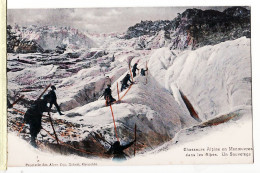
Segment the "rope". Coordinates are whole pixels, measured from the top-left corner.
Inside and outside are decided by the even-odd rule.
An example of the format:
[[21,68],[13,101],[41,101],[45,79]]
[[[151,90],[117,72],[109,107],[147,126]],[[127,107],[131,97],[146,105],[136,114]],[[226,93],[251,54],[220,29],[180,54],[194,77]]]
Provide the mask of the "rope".
[[120,101],[123,99],[132,86],[133,85],[132,83],[124,94],[120,99]]
[[118,134],[117,136],[117,131],[115,122],[114,115],[111,104],[110,103],[110,107],[113,120],[115,132],[117,140],[119,141]]
[[129,70],[131,75],[132,81],[133,82],[134,82],[132,72],[130,67],[130,63],[129,66]]
[[26,113],[15,108],[12,108],[13,110],[24,115]]
[[20,133],[22,130],[25,124],[24,122],[19,130],[18,135],[20,135]]

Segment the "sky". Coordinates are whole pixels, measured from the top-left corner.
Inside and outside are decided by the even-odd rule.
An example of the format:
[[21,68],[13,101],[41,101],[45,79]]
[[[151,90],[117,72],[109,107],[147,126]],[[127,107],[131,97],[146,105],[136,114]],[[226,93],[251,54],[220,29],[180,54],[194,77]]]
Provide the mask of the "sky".
[[[68,27],[68,26],[82,30],[86,30],[92,33],[104,33],[119,32],[121,33],[127,31],[127,28],[136,24],[142,21],[149,20],[153,21],[160,20],[170,20],[174,19],[177,15],[177,13],[181,13],[188,8],[196,8],[194,7],[134,7],[129,8],[94,8],[58,9],[7,9],[7,23],[11,25],[17,24],[23,26],[36,25],[41,26],[50,25]],[[207,9],[214,9],[222,11],[228,7],[196,7],[204,10]]]

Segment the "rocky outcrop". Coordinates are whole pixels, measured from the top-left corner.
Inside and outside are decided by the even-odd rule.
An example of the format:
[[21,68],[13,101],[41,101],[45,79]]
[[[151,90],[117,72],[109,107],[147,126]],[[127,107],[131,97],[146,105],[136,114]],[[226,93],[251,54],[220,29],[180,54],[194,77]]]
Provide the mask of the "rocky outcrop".
[[[147,49],[147,47],[153,47],[150,44],[156,45],[153,40],[157,40],[159,42],[164,42],[169,44],[158,44],[157,47],[168,46],[172,49],[177,49],[175,48],[184,49],[190,46],[190,47],[194,48],[199,47],[206,45],[214,45],[224,41],[237,39],[243,36],[249,38],[251,37],[250,24],[250,11],[243,7],[234,7],[226,9],[222,12],[214,10],[210,10],[190,9],[185,10],[182,14],[178,14],[176,18],[170,21],[168,20],[151,22],[153,21],[143,21],[133,26],[128,28],[127,32],[123,38],[128,39],[139,37],[139,41],[141,37],[142,42],[147,42],[142,44],[147,46],[145,48],[139,45],[138,49]],[[158,40],[158,34],[161,37]],[[163,35],[159,34],[163,32]],[[147,38],[148,36],[153,38]]]
[[29,40],[24,38],[23,39],[21,35],[17,35],[16,33],[11,31],[12,29],[12,28],[9,24],[7,27],[7,52],[10,53],[31,53],[42,52],[44,51],[41,46],[37,44],[34,40]]
[[26,27],[22,27],[17,25],[11,28],[10,24],[7,28],[7,36],[8,52],[11,53],[15,52],[16,53],[32,53],[36,52],[53,53],[55,52],[61,54],[68,50],[75,50],[83,48],[91,48],[97,45],[89,38],[88,38],[84,32],[80,32],[79,30],[68,27],[43,26],[38,26],[34,25]]

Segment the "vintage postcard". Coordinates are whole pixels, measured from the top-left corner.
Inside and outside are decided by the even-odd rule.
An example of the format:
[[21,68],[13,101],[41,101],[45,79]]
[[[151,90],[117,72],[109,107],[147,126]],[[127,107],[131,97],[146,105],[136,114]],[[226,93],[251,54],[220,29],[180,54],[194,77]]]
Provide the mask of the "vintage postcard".
[[102,8],[7,9],[7,38],[7,91],[8,167],[71,166],[133,165],[218,164],[252,164],[254,159],[252,123],[251,8],[251,6],[197,6],[175,7],[136,7]]

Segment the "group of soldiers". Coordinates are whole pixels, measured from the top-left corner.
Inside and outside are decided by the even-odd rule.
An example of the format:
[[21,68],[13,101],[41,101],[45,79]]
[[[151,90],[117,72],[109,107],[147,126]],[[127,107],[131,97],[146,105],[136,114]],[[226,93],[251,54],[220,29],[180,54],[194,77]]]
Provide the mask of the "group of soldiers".
[[[104,96],[105,101],[106,99],[106,105],[109,105],[115,101],[117,100],[112,97],[112,92],[110,88],[111,87],[111,83],[109,83],[103,94]],[[129,87],[128,81],[129,83],[130,81],[130,85],[131,84],[135,83],[131,80],[131,77],[129,73],[127,73],[125,77],[121,80],[121,92],[128,87]],[[139,72],[139,69],[137,68],[138,62],[136,62],[133,67],[132,70],[133,78],[136,77],[136,73],[137,69]],[[146,75],[146,71],[148,71],[148,69],[147,67],[145,71],[142,67],[141,69],[141,76],[145,76]]]
[[[30,108],[28,108],[24,116],[24,122],[30,126],[31,144],[33,146],[37,148],[36,139],[36,138],[38,134],[42,128],[41,124],[43,113],[46,112],[50,115],[49,112],[54,104],[57,110],[60,115],[64,115],[61,111],[59,106],[57,103],[57,97],[55,92],[56,88],[55,86],[51,86],[51,90],[47,93],[49,94],[44,95],[42,99],[40,98],[33,102],[33,103]],[[122,151],[124,150],[132,145],[135,141],[135,140],[125,145],[120,145],[120,142],[118,141],[111,145],[111,147],[107,152],[107,154],[112,154],[113,156],[113,160],[125,160],[126,158],[126,154]],[[111,87],[111,83],[109,83],[103,94],[107,105],[111,105],[112,101],[113,102],[117,100],[112,97],[112,92],[110,88]],[[121,92],[129,86],[128,82],[133,83],[130,78],[130,74],[127,74],[123,79],[122,81]],[[136,75],[136,70],[140,70],[137,67],[138,63],[135,63],[132,69],[133,75],[134,78]],[[145,77],[145,71],[149,70],[148,69],[144,70],[145,69],[141,69],[141,75]],[[12,108],[9,105],[8,108]]]
[[[126,154],[122,151],[133,145],[136,141],[136,138],[135,140],[125,145],[121,145],[119,141],[116,141],[111,147],[107,153],[108,154],[113,154],[113,160],[122,161],[122,160],[126,160]],[[115,103],[116,99],[112,97],[112,92],[110,88],[111,87],[111,83],[109,83],[103,94],[106,101],[106,105],[111,105],[114,101]],[[132,84],[135,82],[131,81],[131,77],[129,73],[122,79],[121,84],[122,84],[121,88],[121,92],[129,86],[128,82],[130,82]],[[136,71],[140,69],[137,68],[138,62],[136,62],[133,67],[132,70],[133,77],[136,77]],[[147,74],[144,72],[148,71],[148,69],[147,67],[145,71],[142,67],[141,72],[141,76],[145,76]]]

